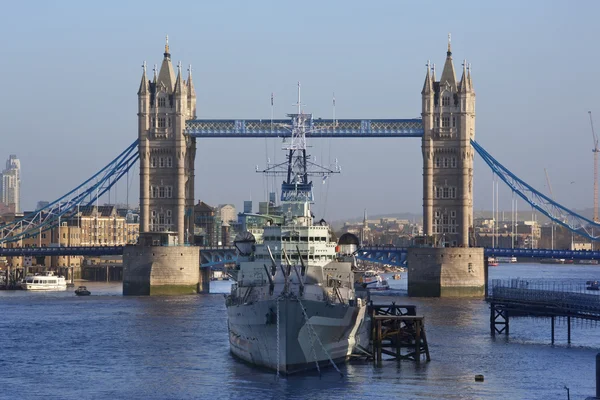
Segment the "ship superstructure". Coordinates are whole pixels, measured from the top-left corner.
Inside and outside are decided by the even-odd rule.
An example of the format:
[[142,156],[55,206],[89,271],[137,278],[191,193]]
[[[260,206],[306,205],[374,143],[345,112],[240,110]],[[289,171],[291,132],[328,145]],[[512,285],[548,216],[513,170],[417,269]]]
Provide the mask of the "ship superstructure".
[[298,113],[292,114],[291,137],[286,147],[287,159],[285,163],[272,166],[263,171],[268,174],[281,174],[285,176],[281,190],[281,198],[284,221],[281,225],[267,224],[262,235],[262,243],[257,243],[253,235],[248,232],[237,236],[235,243],[238,250],[236,280],[227,299],[228,322],[231,352],[245,361],[285,373],[292,373],[346,360],[357,345],[367,346],[366,301],[356,297],[354,286],[355,246],[338,246],[330,227],[323,219],[314,225],[310,206],[314,202],[311,176],[327,176],[340,170],[321,167],[309,161],[306,151],[306,129],[310,116],[301,112],[299,85],[298,90]]

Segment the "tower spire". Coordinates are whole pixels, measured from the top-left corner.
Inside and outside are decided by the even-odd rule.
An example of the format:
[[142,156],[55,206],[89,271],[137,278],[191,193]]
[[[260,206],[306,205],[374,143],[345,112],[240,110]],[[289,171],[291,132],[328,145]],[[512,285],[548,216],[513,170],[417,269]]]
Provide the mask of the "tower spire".
[[177,67],[178,71],[174,89],[174,93],[182,94],[184,91],[181,68],[181,61],[179,61]]
[[452,52],[451,51],[451,33],[448,33],[448,43],[447,56],[451,56]]
[[171,58],[168,41],[168,36],[167,34],[166,39],[164,57],[159,71],[157,85],[163,85],[169,93],[173,91],[174,87],[175,79],[175,75],[171,61]]
[[448,47],[447,56],[442,73],[440,80],[440,86],[447,82],[452,90],[456,90],[456,76],[454,68],[452,59],[451,44],[451,37],[449,33],[448,38]]
[[146,61],[144,61],[142,65],[143,71],[140,86],[138,91],[138,95],[147,94],[149,89],[148,80],[146,74]]
[[431,64],[430,60],[428,60],[426,66],[426,75],[424,85],[421,94],[431,93],[432,89],[432,82],[430,72],[431,68]]
[[188,76],[187,85],[188,93],[188,97],[196,97],[195,90],[192,78],[192,65],[190,64],[188,68]]
[[468,86],[467,65],[467,60],[465,59],[462,64],[463,69],[460,83],[459,90],[460,92],[464,92],[468,91]]

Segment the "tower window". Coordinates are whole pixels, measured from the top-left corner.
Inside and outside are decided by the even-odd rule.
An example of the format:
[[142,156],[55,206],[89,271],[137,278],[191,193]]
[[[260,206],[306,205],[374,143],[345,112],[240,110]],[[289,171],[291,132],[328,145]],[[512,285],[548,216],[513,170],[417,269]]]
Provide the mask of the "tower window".
[[457,166],[457,162],[456,157],[452,157],[451,160],[451,166],[452,168],[456,168]]
[[449,196],[449,189],[448,187],[444,187],[443,189],[443,193],[442,197],[444,198],[448,198]]
[[158,127],[160,128],[164,128],[165,126],[165,117],[159,117],[158,120]]
[[[168,198],[172,198],[172,186],[167,186],[166,189],[166,197]],[[168,213],[170,212],[169,210]]]
[[442,105],[445,106],[449,106],[450,104],[450,97],[446,96],[444,97],[443,97],[442,101]]
[[444,158],[444,168],[448,168],[449,164],[449,160],[448,158]]
[[440,211],[435,211],[435,217],[438,218],[440,217]]
[[435,160],[436,167],[439,168],[441,166],[441,162],[440,157],[436,157]]
[[161,107],[165,107],[166,104],[165,99],[166,98],[162,97],[158,99],[158,106]]
[[450,189],[450,197],[452,198],[456,198],[456,189],[457,188],[453,187],[451,188]]
[[160,168],[164,168],[165,166],[165,161],[164,157],[160,157],[159,160],[159,166]]
[[161,186],[159,188],[159,198],[164,198],[165,196],[165,187]]
[[167,157],[166,162],[167,160],[167,167],[170,168],[172,167],[172,157]]
[[442,194],[442,189],[438,187],[436,187],[435,190],[435,198],[440,198]]
[[435,122],[435,127],[439,127],[440,121],[439,117],[436,117]]
[[456,211],[452,210],[454,211],[451,211],[450,216],[453,218],[457,217],[456,216]]
[[442,118],[442,127],[449,127],[450,125],[450,118],[446,116]]
[[456,118],[454,115],[452,118],[452,127],[456,127]]
[[155,168],[157,166],[157,162],[156,157],[151,157],[150,164],[151,167]]

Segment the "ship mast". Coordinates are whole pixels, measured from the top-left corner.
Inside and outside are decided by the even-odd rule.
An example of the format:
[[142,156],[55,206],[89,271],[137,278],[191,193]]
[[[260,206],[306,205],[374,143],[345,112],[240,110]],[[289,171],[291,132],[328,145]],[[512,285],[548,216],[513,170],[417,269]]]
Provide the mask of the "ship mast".
[[288,114],[291,119],[291,125],[282,125],[291,131],[291,137],[289,143],[282,148],[287,151],[287,158],[286,162],[269,166],[264,171],[258,171],[270,175],[285,175],[281,190],[281,201],[285,203],[304,203],[308,206],[301,212],[297,206],[290,217],[310,217],[310,204],[314,202],[312,181],[309,181],[309,176],[320,176],[325,178],[331,174],[340,172],[340,168],[336,165],[331,168],[324,167],[309,160],[307,153],[306,134],[312,131],[312,114],[306,114],[302,111],[301,94],[301,85],[298,81],[298,97],[295,105],[297,110],[296,114]]

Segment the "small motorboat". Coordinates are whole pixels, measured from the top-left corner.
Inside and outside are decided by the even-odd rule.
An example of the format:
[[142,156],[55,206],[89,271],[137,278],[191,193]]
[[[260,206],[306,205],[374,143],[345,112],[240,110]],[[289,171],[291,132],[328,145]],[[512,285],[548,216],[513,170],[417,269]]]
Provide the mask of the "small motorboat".
[[368,270],[363,273],[359,280],[359,284],[363,286],[362,287],[372,291],[388,290],[389,286],[388,282],[379,275],[380,274],[373,270]]
[[399,274],[394,274],[393,277],[394,280],[399,280],[401,279],[401,275]]
[[75,290],[75,294],[78,296],[88,296],[92,293],[85,287],[87,286],[80,286]]
[[596,290],[596,291],[600,290],[600,282],[598,281],[588,281],[586,282],[587,286],[586,289],[589,290]]

